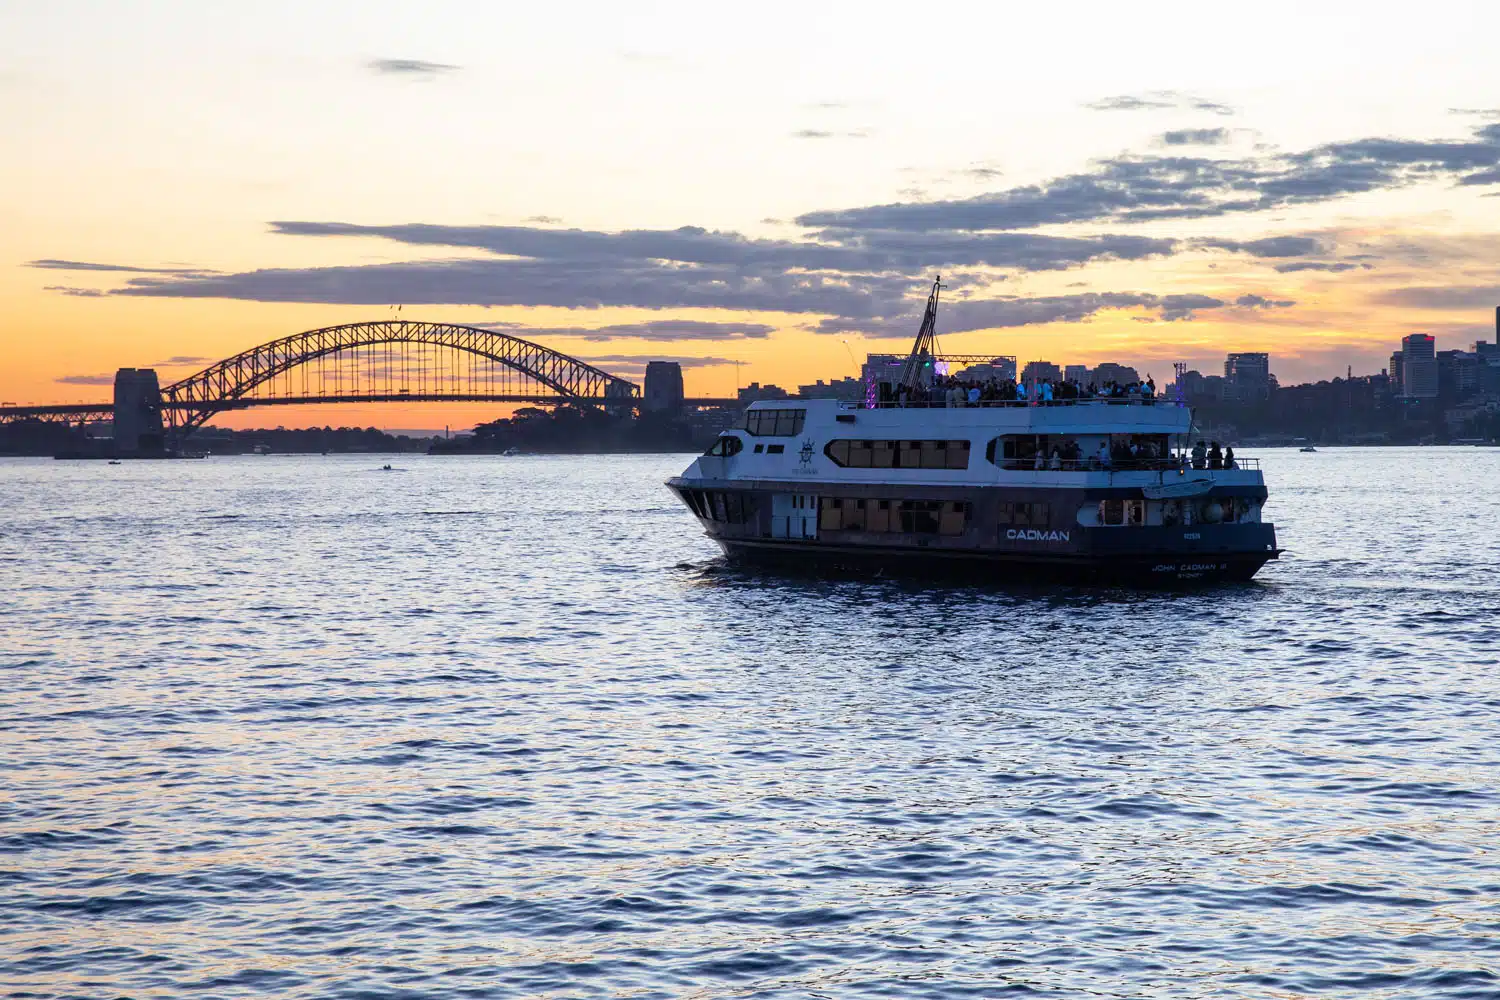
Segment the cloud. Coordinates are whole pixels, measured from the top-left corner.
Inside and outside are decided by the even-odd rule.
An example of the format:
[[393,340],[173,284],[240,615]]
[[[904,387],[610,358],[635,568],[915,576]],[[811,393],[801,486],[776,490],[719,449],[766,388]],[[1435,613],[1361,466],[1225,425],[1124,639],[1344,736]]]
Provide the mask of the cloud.
[[1221,145],[1230,142],[1231,134],[1227,128],[1208,128],[1169,130],[1161,134],[1159,141],[1163,144],[1169,146],[1198,145]]
[[1106,98],[1082,105],[1090,110],[1107,111],[1165,110],[1170,109],[1204,111],[1222,115],[1233,115],[1237,111],[1231,106],[1177,91],[1151,91],[1143,95],[1122,95]]
[[854,130],[843,130],[801,129],[791,133],[792,137],[802,139],[854,138],[858,139],[869,138],[869,131],[862,129]]
[[719,341],[767,338],[776,328],[764,324],[742,323],[728,323],[682,320],[663,320],[631,324],[616,324],[593,328],[585,327],[525,328],[514,331],[515,335],[528,339],[534,336],[563,337],[574,337],[596,342],[618,339],[640,339],[658,341]]
[[122,296],[231,299],[244,301],[384,305],[394,300],[410,305],[552,306],[582,310],[610,306],[652,309],[706,308],[877,316],[900,304],[916,283],[897,275],[811,274],[725,264],[688,267],[657,262],[618,262],[608,265],[592,260],[527,260],[459,260],[295,269],[277,268],[203,278],[136,278],[110,294]]
[[1317,271],[1335,273],[1358,269],[1370,270],[1372,266],[1364,263],[1301,261],[1278,264],[1273,269],[1280,273],[1290,273],[1308,271]]
[[734,359],[716,357],[668,358],[658,355],[637,355],[613,354],[582,357],[578,359],[593,364],[620,364],[645,366],[648,362],[663,360],[677,362],[683,369],[724,366],[737,363]]
[[[1228,303],[1224,299],[1198,294],[1159,295],[1139,292],[1090,292],[1066,295],[1026,297],[1006,296],[992,299],[959,301],[944,306],[940,312],[939,335],[994,329],[1002,329],[1054,323],[1080,323],[1105,310],[1145,309],[1165,321],[1192,320],[1198,311],[1225,307]],[[826,320],[819,324],[818,333],[863,332],[875,337],[894,337],[915,333],[919,316],[913,312],[903,316],[890,318],[875,325],[846,322],[838,319]]]
[[280,221],[271,223],[274,232],[286,235],[380,237],[412,245],[482,249],[508,257],[647,263],[664,260],[690,264],[791,269],[854,271],[918,270],[937,267],[982,266],[1052,271],[1101,259],[1134,260],[1170,254],[1177,245],[1169,239],[1133,235],[1070,237],[1037,234],[948,232],[921,234],[828,228],[808,240],[749,239],[738,233],[683,227],[673,230],[632,230],[612,232],[497,226],[450,226],[423,224],[371,226],[340,223]]
[[[910,330],[927,280],[914,275],[940,269],[951,286],[967,295],[1005,279],[993,269],[1055,270],[1101,260],[1139,260],[1173,254],[1184,246],[1207,246],[1263,256],[1280,256],[1321,250],[1315,238],[1295,236],[1246,241],[1178,241],[1140,235],[1059,236],[1010,232],[917,232],[826,228],[803,240],[756,239],[698,228],[609,232],[508,226],[368,225],[288,221],[272,223],[278,233],[305,236],[381,237],[416,246],[453,246],[489,251],[497,258],[438,260],[184,276],[140,275],[110,295],[381,305],[388,303],[547,306],[580,309],[607,307],[694,308],[822,314],[819,332]],[[1209,297],[1142,297],[1143,292],[1037,298],[962,299],[946,307],[945,325],[988,302],[999,325],[1085,318],[1102,308],[1146,307],[1163,320],[1190,319],[1195,311],[1225,304]],[[725,340],[769,336],[772,326],[664,320],[599,327],[524,328],[502,325],[519,336],[581,337],[586,339]]]
[[389,58],[377,58],[366,63],[368,69],[380,75],[392,75],[431,79],[441,74],[455,72],[462,68],[455,65],[411,59]]
[[522,220],[529,223],[534,223],[548,225],[556,225],[563,221],[561,218],[547,215],[533,215]]
[[898,203],[805,213],[795,221],[805,227],[912,231],[955,230],[1012,230],[1075,222],[1126,223],[1218,217],[1327,201],[1354,194],[1397,188],[1420,182],[1447,180],[1473,185],[1500,183],[1500,123],[1479,126],[1468,141],[1432,141],[1372,138],[1326,144],[1296,153],[1274,153],[1231,160],[1179,155],[1126,155],[1100,160],[1091,170],[964,199]]
[[176,275],[192,275],[210,273],[198,268],[159,268],[52,259],[39,259],[27,262],[26,266],[34,268],[74,271],[115,272]]
[[1460,178],[1458,183],[1465,186],[1486,185],[1500,183],[1500,169],[1491,169],[1465,175]]
[[210,363],[216,360],[207,357],[179,355],[155,362],[155,366],[164,367],[185,366]]
[[1419,286],[1391,289],[1375,296],[1375,301],[1383,304],[1435,310],[1454,310],[1491,309],[1500,304],[1500,285],[1451,285],[1447,286]]
[[70,385],[95,386],[113,386],[115,379],[115,374],[74,374],[57,377],[54,382]]
[[1247,293],[1240,296],[1234,300],[1234,305],[1244,308],[1270,309],[1275,308],[1288,308],[1296,305],[1295,301],[1289,300],[1272,300],[1257,294]]
[[1280,236],[1247,241],[1238,241],[1223,239],[1209,239],[1198,241],[1195,245],[1244,253],[1263,258],[1276,258],[1301,256],[1323,252],[1325,248],[1322,242],[1316,238],[1301,236]]
[[76,297],[103,297],[110,293],[99,289],[70,286],[49,285],[43,286],[43,290]]

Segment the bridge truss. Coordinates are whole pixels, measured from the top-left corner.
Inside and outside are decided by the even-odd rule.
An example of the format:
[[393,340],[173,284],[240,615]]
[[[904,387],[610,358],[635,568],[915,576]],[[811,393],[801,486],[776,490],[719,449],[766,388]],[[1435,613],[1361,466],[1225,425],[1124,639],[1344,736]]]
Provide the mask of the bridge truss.
[[507,334],[471,326],[417,321],[392,320],[339,325],[305,332],[257,346],[161,389],[161,407],[165,420],[180,437],[222,411],[253,406],[369,402],[474,401],[554,403],[562,402],[630,408],[639,402],[639,387],[570,356]]

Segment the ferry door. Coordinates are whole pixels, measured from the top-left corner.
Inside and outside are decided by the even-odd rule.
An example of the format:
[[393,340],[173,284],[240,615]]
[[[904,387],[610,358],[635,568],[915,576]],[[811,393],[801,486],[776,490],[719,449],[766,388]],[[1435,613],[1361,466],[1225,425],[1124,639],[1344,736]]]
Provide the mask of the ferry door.
[[812,494],[777,494],[772,497],[771,533],[773,538],[804,539],[813,539],[817,537],[818,521],[817,497]]

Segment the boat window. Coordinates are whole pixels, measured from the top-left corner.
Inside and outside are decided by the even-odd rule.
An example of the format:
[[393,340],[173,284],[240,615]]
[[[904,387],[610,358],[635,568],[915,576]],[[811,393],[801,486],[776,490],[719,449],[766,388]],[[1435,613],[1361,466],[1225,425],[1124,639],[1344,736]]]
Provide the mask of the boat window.
[[805,419],[806,409],[769,409],[755,410],[746,411],[745,429],[751,434],[758,436],[794,436],[801,433]]
[[970,441],[933,440],[879,441],[842,439],[828,442],[823,452],[836,466],[854,468],[891,468],[964,470],[969,466]]
[[784,453],[784,445],[780,444],[769,444],[766,450],[767,454],[780,454]]
[[1025,526],[1046,526],[1050,524],[1050,504],[1045,502],[1001,502],[998,506],[996,522],[1003,524]]
[[707,491],[689,490],[683,495],[686,502],[696,515],[702,518],[718,522],[740,524],[745,523],[754,516],[754,501],[746,494],[736,491]]
[[896,533],[955,536],[963,534],[971,513],[971,504],[959,501],[906,500],[880,500],[857,498],[822,497],[819,502],[819,522],[821,530],[861,530],[879,533]]
[[[1146,504],[1144,500],[1115,499],[1100,501],[1098,505],[1099,524],[1111,526],[1144,526],[1146,522]],[[1162,519],[1165,524],[1175,523],[1178,518],[1177,506],[1174,502],[1163,506]]]
[[757,443],[753,448],[754,453],[759,454],[763,452],[765,447],[763,443]]
[[705,453],[705,455],[719,457],[729,457],[739,453],[743,447],[743,443],[739,437],[734,435],[723,435],[714,442]]
[[1034,470],[1038,468],[1037,459],[1041,458],[1041,468],[1051,470],[1075,470],[1088,468],[1093,457],[1072,435],[1008,435],[988,441],[986,448],[986,460],[1006,470]]

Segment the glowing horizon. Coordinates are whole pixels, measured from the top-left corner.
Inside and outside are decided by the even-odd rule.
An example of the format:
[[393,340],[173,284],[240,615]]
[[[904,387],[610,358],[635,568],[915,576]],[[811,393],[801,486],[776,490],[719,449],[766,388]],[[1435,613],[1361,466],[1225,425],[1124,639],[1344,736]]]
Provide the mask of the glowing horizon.
[[[853,374],[864,354],[905,350],[931,274],[950,282],[937,332],[945,351],[1086,364],[1115,361],[1168,378],[1173,360],[1215,374],[1228,351],[1266,350],[1283,384],[1378,371],[1406,333],[1433,333],[1441,351],[1494,337],[1500,270],[1500,87],[1486,50],[1500,13],[1475,4],[1434,4],[1420,23],[1371,24],[1354,9],[1270,5],[1253,23],[1190,5],[1164,5],[1150,24],[1102,4],[1085,13],[955,4],[938,46],[909,70],[911,20],[870,7],[768,8],[757,18],[669,5],[642,14],[578,4],[573,15],[450,3],[410,19],[398,5],[270,5],[230,13],[165,2],[122,8],[82,1],[17,9],[0,44],[0,122],[22,154],[0,164],[0,291],[5,295],[0,400],[35,403],[101,400],[116,367],[158,367],[165,382],[267,340],[322,326],[387,317],[512,325],[515,334],[630,377],[649,359],[685,360],[689,395],[726,396],[753,380],[788,387]],[[320,406],[311,422],[428,429],[495,417],[501,406]],[[272,417],[251,409],[214,422],[256,427]],[[1067,59],[1046,45],[995,45],[1019,38],[1066,39]]]

